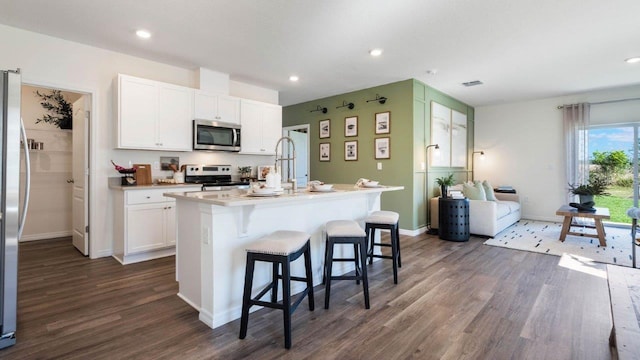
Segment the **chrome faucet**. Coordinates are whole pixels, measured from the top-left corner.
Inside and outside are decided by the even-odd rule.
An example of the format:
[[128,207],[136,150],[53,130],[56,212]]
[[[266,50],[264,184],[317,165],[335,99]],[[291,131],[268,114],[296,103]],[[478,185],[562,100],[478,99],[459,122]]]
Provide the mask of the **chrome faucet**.
[[[295,145],[292,138],[287,136],[283,136],[277,141],[275,149],[275,161],[274,168],[277,172],[278,167],[277,165],[279,160],[281,163],[280,167],[282,171],[282,162],[284,161],[292,161],[292,167],[288,169],[288,175],[291,176],[287,178],[287,182],[292,182],[292,189],[294,192],[297,191],[296,170],[296,158]],[[283,158],[284,154],[282,152],[280,158],[278,158],[278,148],[280,144],[283,140],[287,140],[290,145],[291,143],[292,151],[287,158]]]

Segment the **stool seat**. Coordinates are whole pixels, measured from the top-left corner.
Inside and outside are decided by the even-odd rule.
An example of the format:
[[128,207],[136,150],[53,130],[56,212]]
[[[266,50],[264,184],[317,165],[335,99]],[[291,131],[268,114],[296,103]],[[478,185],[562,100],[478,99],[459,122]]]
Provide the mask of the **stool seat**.
[[326,223],[325,229],[328,237],[362,237],[367,236],[365,232],[356,222],[349,220],[334,220]]
[[310,235],[304,232],[279,230],[261,238],[260,241],[247,245],[246,252],[269,254],[286,256],[298,251],[305,245],[310,236]]
[[395,212],[389,211],[375,211],[365,218],[365,222],[372,223],[385,224],[390,225],[398,223],[399,219],[399,214]]

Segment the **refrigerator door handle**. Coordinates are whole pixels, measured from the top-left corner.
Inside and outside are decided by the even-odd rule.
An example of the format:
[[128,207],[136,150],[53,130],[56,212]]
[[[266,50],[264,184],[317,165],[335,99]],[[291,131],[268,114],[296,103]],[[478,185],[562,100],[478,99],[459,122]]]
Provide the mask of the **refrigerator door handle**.
[[29,148],[28,148],[26,132],[22,118],[20,118],[20,131],[25,154],[25,189],[24,202],[22,208],[22,213],[18,221],[19,226],[18,231],[18,239],[20,239],[23,231],[28,207],[30,192],[30,159]]

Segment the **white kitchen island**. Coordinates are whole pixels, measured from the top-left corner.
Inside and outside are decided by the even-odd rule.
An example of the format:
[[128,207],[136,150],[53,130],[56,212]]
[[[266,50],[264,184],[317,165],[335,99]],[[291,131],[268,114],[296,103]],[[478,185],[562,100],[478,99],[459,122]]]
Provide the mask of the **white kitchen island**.
[[[246,190],[238,190],[219,192],[196,192],[168,193],[163,195],[176,199],[177,213],[176,275],[179,286],[178,296],[199,311],[199,319],[212,328],[222,325],[240,317],[241,312],[246,255],[245,246],[276,230],[296,230],[311,233],[311,245],[314,285],[321,284],[324,252],[323,228],[327,221],[341,219],[357,220],[364,229],[363,219],[372,212],[380,209],[381,192],[403,190],[401,186],[384,186],[373,188],[357,188],[352,185],[335,185],[333,192],[311,192],[307,190],[285,191],[282,195],[270,197],[249,197]],[[271,281],[271,268],[268,263],[257,263],[254,278],[254,294]],[[343,273],[353,270],[353,265],[349,263],[334,264],[334,274]],[[304,275],[304,261],[297,261],[292,264],[292,275],[300,276]],[[353,246],[346,246],[342,249],[336,249],[335,257],[346,257],[353,254]],[[304,284],[292,282],[292,295],[303,290]]]

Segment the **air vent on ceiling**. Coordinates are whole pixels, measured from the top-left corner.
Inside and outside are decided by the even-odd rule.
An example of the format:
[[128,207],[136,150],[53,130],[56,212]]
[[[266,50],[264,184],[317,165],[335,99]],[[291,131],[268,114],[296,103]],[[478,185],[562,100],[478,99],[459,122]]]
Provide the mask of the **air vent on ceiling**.
[[461,84],[468,87],[479,85],[481,85],[484,83],[478,80],[473,80],[475,81],[465,82]]

